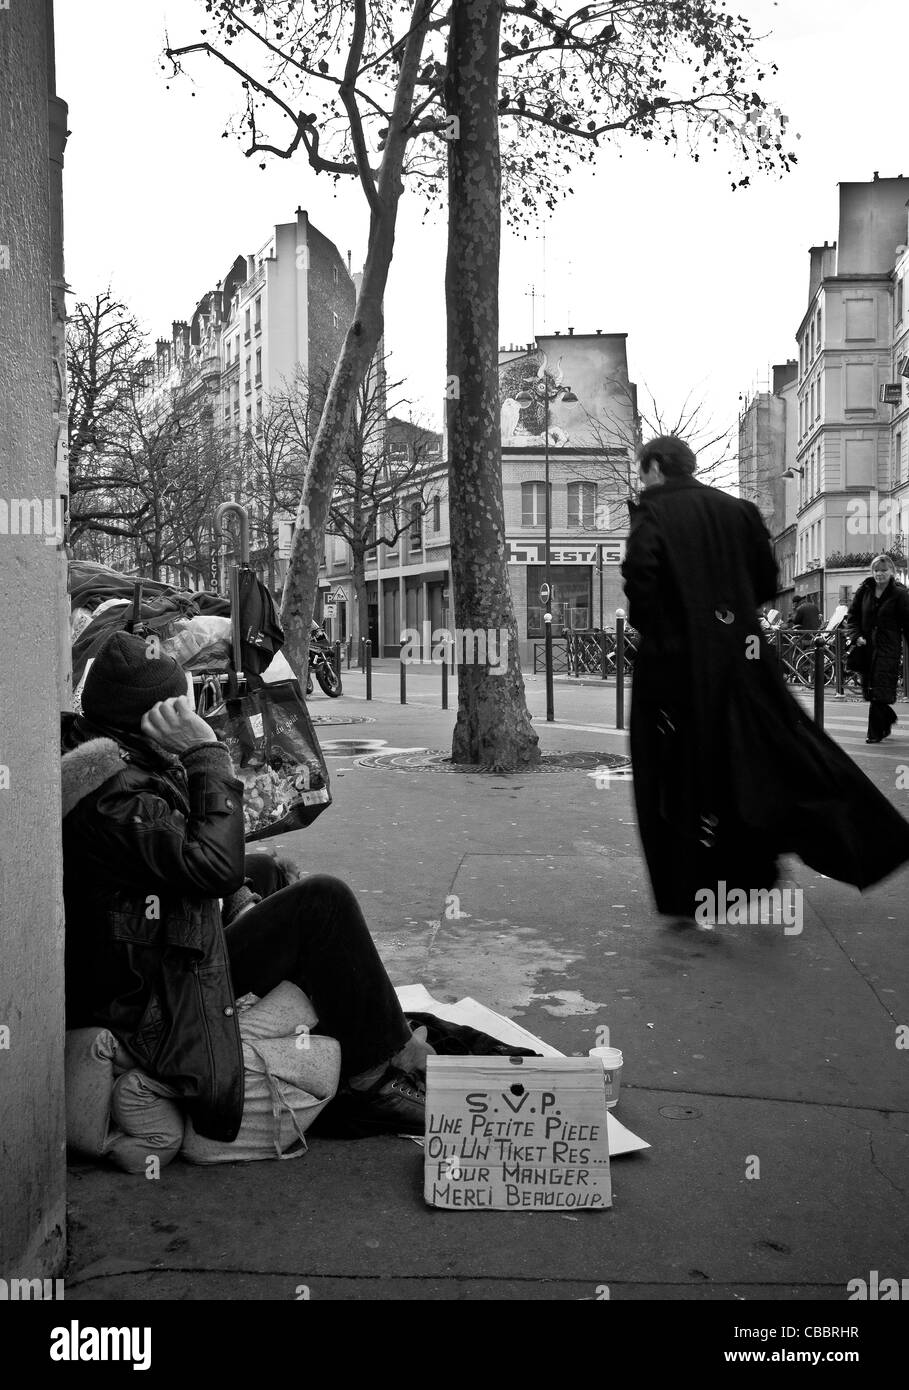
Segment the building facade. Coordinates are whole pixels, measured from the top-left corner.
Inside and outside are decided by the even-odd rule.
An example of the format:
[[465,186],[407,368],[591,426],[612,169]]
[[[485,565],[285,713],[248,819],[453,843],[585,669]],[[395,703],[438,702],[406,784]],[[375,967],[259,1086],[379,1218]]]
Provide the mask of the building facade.
[[888,504],[902,465],[893,463],[897,452],[902,454],[907,392],[904,378],[894,377],[895,357],[906,336],[902,298],[906,256],[909,179],[875,177],[870,183],[841,183],[838,242],[811,249],[808,306],[798,329],[798,432],[795,469],[798,480],[795,586],[830,615],[838,603],[849,601],[856,587],[866,576],[871,555],[893,549],[899,570],[906,575],[897,544],[898,527],[888,525]]
[[[219,488],[210,513],[220,501],[238,501],[248,508],[253,539],[250,562],[264,575],[271,566],[280,588],[285,564],[275,558],[279,513],[250,474],[250,458],[266,433],[266,415],[277,397],[296,391],[309,420],[318,418],[324,393],[355,309],[356,287],[347,257],[297,208],[294,221],[277,225],[255,255],[238,255],[216,287],[201,298],[190,320],[173,321],[170,336],[158,338],[145,375],[142,408],[148,415],[174,407],[177,398],[194,419],[204,413],[210,422],[218,455]],[[218,540],[210,533],[194,562],[162,565],[158,577],[175,585],[218,586]],[[126,573],[135,570],[139,562],[136,544],[106,538],[97,557]],[[301,442],[297,482],[301,492],[305,467],[305,448]]]
[[[502,437],[502,478],[508,572],[517,620],[522,663],[532,668],[535,646],[545,639],[540,591],[546,572],[545,533],[545,476],[548,451],[550,491],[550,580],[553,586],[553,633],[613,625],[615,611],[624,604],[620,569],[628,527],[627,499],[632,489],[635,450],[639,441],[636,391],[628,376],[625,334],[575,334],[539,336],[529,345],[501,348],[499,358]],[[324,622],[333,640],[370,635],[375,653],[397,655],[403,628],[454,628],[456,623],[451,584],[451,553],[445,464],[442,458],[436,488],[430,505],[400,537],[395,548],[378,547],[375,557],[368,556],[369,634],[361,634],[351,623],[353,584],[349,548],[340,537],[326,537],[326,562],[320,577],[321,613],[326,599],[334,614]]]
[[909,271],[909,178],[881,178],[876,174],[870,182],[839,185],[839,240],[810,248],[808,304],[796,333],[798,361],[774,368],[773,389],[749,399],[739,419],[739,481],[741,493],[758,503],[772,536],[781,576],[776,605],[787,618],[798,594],[814,599],[826,619],[852,596],[867,575],[871,558],[884,550],[892,554],[901,578],[906,579],[909,535],[909,308],[905,284]]

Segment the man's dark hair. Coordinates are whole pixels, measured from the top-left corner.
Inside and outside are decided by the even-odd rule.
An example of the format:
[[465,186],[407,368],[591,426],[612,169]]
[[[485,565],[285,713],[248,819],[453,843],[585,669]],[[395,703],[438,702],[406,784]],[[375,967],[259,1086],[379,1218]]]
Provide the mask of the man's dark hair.
[[648,471],[653,463],[659,463],[665,477],[679,477],[693,474],[696,469],[696,456],[688,445],[677,436],[657,436],[643,446],[639,455],[639,462],[643,471]]

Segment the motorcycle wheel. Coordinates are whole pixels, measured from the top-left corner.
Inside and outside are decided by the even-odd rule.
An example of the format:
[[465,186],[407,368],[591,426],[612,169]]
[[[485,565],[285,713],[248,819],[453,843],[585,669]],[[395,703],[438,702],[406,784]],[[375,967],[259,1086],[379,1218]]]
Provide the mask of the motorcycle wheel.
[[329,661],[325,660],[319,662],[315,669],[315,674],[320,686],[325,694],[332,698],[338,698],[342,692],[342,683],[333,666]]

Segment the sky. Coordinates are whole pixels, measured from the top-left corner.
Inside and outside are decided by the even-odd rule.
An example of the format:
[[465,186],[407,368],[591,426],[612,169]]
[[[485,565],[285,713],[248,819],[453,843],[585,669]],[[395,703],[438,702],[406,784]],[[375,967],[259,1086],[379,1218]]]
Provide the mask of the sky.
[[[699,164],[648,142],[603,148],[594,170],[572,177],[575,195],[517,236],[503,228],[499,342],[530,342],[534,330],[627,333],[630,375],[671,417],[690,396],[722,430],[734,424],[743,398],[767,385],[772,364],[796,355],[794,334],[807,306],[809,247],[837,237],[837,183],[909,174],[909,138],[904,99],[909,61],[909,8],[903,0],[744,0],[732,5],[764,37],[761,52],[780,69],[763,87],[790,118],[799,165],[785,177],[754,175],[750,189],[731,191],[727,155],[705,151]],[[110,283],[153,337],[169,336],[171,320],[189,318],[199,298],[221,278],[236,255],[258,250],[276,222],[292,220],[298,203],[358,268],[365,256],[367,221],[362,193],[314,174],[303,160],[270,160],[264,171],[220,132],[236,103],[236,89],[204,58],[192,69],[196,81],[169,82],[160,62],[166,32],[174,44],[194,39],[205,14],[203,0],[56,0],[57,91],[70,107],[64,190],[66,275],[75,296],[88,298]],[[440,427],[445,376],[444,211],[425,216],[419,197],[404,193],[386,299],[386,340],[392,377],[403,379],[415,419]]]

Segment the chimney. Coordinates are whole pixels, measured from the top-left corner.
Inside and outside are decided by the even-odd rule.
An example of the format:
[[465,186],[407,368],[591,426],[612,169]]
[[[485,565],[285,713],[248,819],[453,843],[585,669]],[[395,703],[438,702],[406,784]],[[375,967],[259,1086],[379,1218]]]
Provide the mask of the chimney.
[[254,255],[246,255],[246,273],[247,279],[251,279],[255,272],[256,268]]
[[573,336],[574,332],[574,328],[569,326],[568,331],[569,336]]
[[879,171],[874,171],[873,176],[873,181],[875,182],[879,181]]
[[556,329],[558,330],[555,330],[555,336],[561,336],[561,330]]
[[598,336],[602,335],[602,329],[598,328],[596,330],[596,335]]

